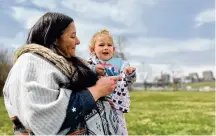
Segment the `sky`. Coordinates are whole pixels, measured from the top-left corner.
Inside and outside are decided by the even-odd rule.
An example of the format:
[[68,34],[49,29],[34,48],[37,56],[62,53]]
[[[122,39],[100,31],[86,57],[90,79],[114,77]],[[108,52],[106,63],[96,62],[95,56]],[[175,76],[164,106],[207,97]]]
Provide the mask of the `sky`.
[[192,72],[197,72],[201,78],[204,70],[212,70],[215,76],[215,0],[0,0],[0,15],[1,19],[0,24],[0,46],[7,48],[10,50],[15,50],[25,43],[26,38],[28,31],[41,16],[47,12],[61,12],[73,18],[75,22],[78,37],[82,43],[77,48],[77,55],[87,59],[89,53],[88,48],[92,35],[99,30],[104,28],[108,29],[113,36],[116,48],[118,48],[118,45],[116,41],[117,37],[123,37],[122,48],[131,66],[137,67],[138,77],[138,82],[145,78],[151,80],[162,73],[172,73],[176,76],[185,76]]

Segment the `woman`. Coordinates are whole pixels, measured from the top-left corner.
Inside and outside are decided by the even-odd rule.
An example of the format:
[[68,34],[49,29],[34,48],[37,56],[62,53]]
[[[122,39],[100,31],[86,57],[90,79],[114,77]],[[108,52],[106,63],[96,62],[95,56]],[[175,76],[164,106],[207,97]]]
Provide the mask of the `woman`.
[[115,135],[120,134],[118,127],[118,118],[110,100],[104,96],[109,95],[116,86],[116,81],[121,79],[118,77],[106,77],[98,79],[96,75],[88,68],[83,60],[75,56],[76,47],[80,42],[76,35],[76,29],[73,19],[65,15],[58,13],[46,13],[35,24],[30,31],[27,40],[27,45],[22,46],[17,52],[15,58],[15,63],[9,74],[3,90],[4,91],[5,105],[10,117],[14,123],[15,134],[23,133],[41,135],[67,134],[74,135],[82,134],[105,135]]

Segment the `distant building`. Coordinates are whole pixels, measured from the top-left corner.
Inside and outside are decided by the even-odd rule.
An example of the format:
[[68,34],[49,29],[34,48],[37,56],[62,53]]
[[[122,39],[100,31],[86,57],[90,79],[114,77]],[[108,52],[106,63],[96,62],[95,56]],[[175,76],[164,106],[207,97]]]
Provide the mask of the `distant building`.
[[162,74],[161,77],[162,82],[165,84],[169,84],[170,82],[170,75],[168,74]]
[[191,78],[192,82],[199,82],[199,77],[197,73],[190,73],[189,76]]
[[158,87],[159,86],[164,86],[165,84],[162,79],[163,78],[155,77],[154,80],[153,84]]
[[191,76],[186,76],[183,78],[183,82],[187,84],[192,82],[192,78],[189,77]]
[[213,72],[211,71],[204,71],[203,74],[203,81],[213,81],[214,79]]

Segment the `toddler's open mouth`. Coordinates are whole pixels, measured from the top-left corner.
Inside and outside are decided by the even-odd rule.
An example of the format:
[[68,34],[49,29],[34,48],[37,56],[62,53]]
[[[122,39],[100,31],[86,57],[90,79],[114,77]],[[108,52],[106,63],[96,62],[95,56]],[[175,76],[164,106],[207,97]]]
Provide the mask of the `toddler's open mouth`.
[[110,53],[106,52],[101,53],[104,55],[108,55]]

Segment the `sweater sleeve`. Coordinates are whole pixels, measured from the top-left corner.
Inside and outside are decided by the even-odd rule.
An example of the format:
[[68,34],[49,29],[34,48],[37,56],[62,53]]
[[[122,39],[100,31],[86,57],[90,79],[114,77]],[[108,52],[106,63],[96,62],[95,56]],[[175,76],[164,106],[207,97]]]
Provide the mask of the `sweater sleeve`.
[[[16,115],[24,126],[32,131],[37,135],[52,135],[57,134],[63,123],[65,119],[68,108],[68,104],[72,102],[71,106],[81,113],[73,116],[75,117],[82,116],[87,112],[93,107],[95,103],[93,98],[87,90],[75,93],[68,89],[61,88],[60,84],[68,83],[68,78],[61,73],[55,66],[51,64],[46,60],[39,56],[30,53],[26,53],[21,55],[12,69],[9,77],[4,89],[5,94],[7,94],[7,102],[10,101],[10,108],[8,108],[9,115]],[[88,101],[84,100],[88,98]],[[74,119],[71,123],[76,120]],[[13,111],[10,110],[13,109]]]

